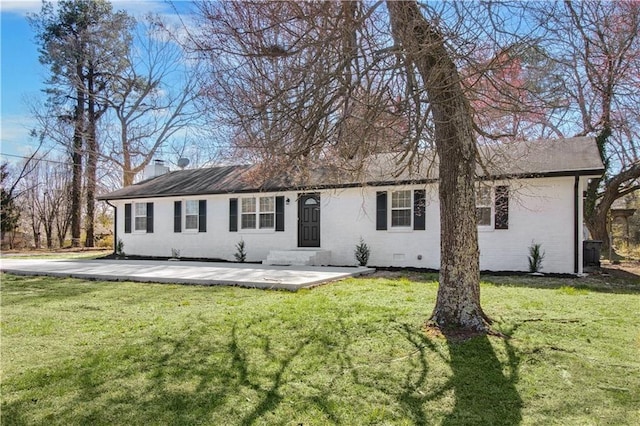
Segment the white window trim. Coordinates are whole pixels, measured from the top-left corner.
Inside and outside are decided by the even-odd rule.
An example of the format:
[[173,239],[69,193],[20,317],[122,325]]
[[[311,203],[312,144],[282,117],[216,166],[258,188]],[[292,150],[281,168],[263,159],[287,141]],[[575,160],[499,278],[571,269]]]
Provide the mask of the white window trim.
[[[183,212],[181,220],[182,220],[182,228],[184,233],[194,233],[194,234],[199,232],[199,204],[199,200],[183,200]],[[194,202],[196,205],[196,228],[187,228],[187,204],[190,202]],[[194,216],[193,214],[188,216]]]
[[[400,190],[392,190],[388,191],[388,230],[392,232],[404,232],[413,231],[414,204],[414,191],[410,189],[404,189]],[[407,208],[410,212],[409,221],[409,225],[398,226],[394,226],[392,222],[392,214],[393,210],[407,210]],[[407,190],[409,193],[410,203],[409,207],[397,208],[393,208],[393,193],[398,192],[402,192]]]
[[[489,224],[483,225],[478,223],[477,226],[479,232],[486,232],[494,230],[495,210],[495,193],[494,186],[481,183],[476,186],[476,204],[475,208],[490,208],[490,220]],[[479,205],[477,196],[479,192],[481,187],[487,188],[489,191],[489,205]]]
[[[133,220],[132,229],[132,233],[137,234],[147,234],[147,202],[134,202],[132,206],[132,222]],[[137,229],[137,225],[136,220],[139,217],[145,217],[145,225],[144,229]],[[144,205],[144,215],[137,215],[137,205]]]
[[[263,196],[243,197],[239,198],[239,220],[238,233],[274,233],[275,231],[276,208],[275,203],[275,196]],[[273,214],[273,226],[266,228],[260,228],[260,214]],[[254,215],[256,228],[244,228],[242,225],[242,220],[244,215]],[[255,199],[255,212],[245,213],[243,210],[243,199]],[[273,210],[262,212],[260,209],[260,198],[268,198],[272,199]]]

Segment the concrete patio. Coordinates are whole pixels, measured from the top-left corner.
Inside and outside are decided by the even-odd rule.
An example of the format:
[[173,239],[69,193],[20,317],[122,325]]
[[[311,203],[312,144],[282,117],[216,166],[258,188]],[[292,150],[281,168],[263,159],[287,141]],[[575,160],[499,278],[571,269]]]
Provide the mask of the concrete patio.
[[33,259],[18,259],[2,258],[0,262],[0,268],[3,272],[21,275],[39,275],[61,277],[69,277],[94,280],[148,282],[199,285],[226,285],[265,289],[281,289],[293,291],[303,288],[309,288],[330,282],[374,272],[374,268],[358,267],[281,266],[241,263],[225,263],[153,260],[109,260],[105,259],[87,260]]

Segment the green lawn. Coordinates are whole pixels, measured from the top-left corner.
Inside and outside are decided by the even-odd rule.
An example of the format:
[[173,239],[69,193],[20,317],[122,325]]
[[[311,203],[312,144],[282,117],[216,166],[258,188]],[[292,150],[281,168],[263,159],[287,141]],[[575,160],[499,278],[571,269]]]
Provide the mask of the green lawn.
[[428,425],[435,424],[458,425],[503,424],[614,425],[637,424],[640,417],[640,283],[621,283],[500,277],[482,285],[483,306],[496,321],[495,328],[513,338],[481,337],[460,344],[425,335],[420,328],[434,305],[437,286],[430,275],[415,275],[411,278],[368,278],[352,279],[297,293],[229,288],[105,282],[2,275],[1,310],[2,424],[103,424],[320,425],[327,424]]

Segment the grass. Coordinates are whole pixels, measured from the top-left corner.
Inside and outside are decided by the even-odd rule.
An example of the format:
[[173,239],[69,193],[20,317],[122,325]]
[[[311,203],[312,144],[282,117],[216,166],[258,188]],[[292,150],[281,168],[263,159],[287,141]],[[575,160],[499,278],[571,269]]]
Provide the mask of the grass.
[[498,277],[482,284],[483,306],[496,321],[495,328],[513,338],[480,337],[460,344],[427,335],[420,328],[434,304],[437,286],[430,276],[352,279],[297,293],[252,290],[226,287],[199,287],[127,283],[88,282],[80,280],[2,275],[2,424],[102,424],[323,425],[327,424],[428,425],[508,424],[611,425],[637,424],[640,413],[640,285],[632,283],[613,287],[580,281],[540,279],[527,283],[530,278]]

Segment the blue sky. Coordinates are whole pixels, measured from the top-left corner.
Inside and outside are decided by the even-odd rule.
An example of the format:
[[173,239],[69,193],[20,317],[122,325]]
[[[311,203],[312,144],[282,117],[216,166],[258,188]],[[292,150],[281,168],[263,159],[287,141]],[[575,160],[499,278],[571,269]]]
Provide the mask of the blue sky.
[[[49,70],[40,64],[38,58],[38,47],[33,33],[27,19],[27,14],[40,12],[41,0],[0,0],[0,108],[1,112],[0,131],[0,151],[2,155],[1,161],[12,161],[20,159],[6,155],[27,155],[32,151],[34,141],[29,135],[29,130],[35,126],[30,114],[29,102],[44,102],[45,96],[42,92]],[[125,9],[130,15],[138,18],[149,12],[158,13],[170,18],[173,13],[171,5],[163,1],[143,0],[133,1],[111,0],[115,10]]]

